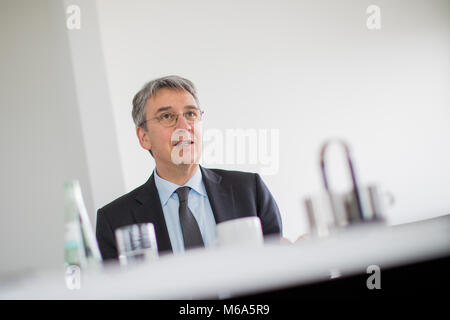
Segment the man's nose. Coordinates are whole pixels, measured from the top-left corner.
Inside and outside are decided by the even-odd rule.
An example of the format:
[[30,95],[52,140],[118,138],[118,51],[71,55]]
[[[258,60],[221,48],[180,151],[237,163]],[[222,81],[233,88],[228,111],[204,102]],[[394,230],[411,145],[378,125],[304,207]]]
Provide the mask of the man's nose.
[[192,128],[192,124],[188,122],[184,116],[184,114],[179,114],[178,117],[176,125],[176,129],[180,129],[191,130]]

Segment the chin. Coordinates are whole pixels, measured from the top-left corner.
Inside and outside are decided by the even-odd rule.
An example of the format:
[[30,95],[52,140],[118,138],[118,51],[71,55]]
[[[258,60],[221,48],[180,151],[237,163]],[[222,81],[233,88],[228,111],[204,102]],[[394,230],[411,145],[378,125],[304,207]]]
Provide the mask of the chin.
[[200,159],[201,151],[202,150],[197,150],[200,148],[196,148],[192,146],[187,147],[185,146],[181,148],[179,147],[173,147],[171,153],[171,160],[173,164],[177,165],[181,165],[198,164]]

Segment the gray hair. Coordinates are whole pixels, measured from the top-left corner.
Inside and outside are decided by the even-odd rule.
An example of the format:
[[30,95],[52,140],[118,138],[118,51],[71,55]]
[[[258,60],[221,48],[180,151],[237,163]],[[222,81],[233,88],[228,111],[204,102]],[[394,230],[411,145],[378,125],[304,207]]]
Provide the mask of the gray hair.
[[145,84],[141,90],[134,96],[133,101],[132,117],[137,129],[140,126],[147,130],[146,119],[146,111],[145,107],[148,99],[157,94],[158,91],[165,88],[176,90],[181,90],[189,92],[194,98],[199,107],[199,103],[195,86],[190,80],[175,75],[171,75],[152,80]]

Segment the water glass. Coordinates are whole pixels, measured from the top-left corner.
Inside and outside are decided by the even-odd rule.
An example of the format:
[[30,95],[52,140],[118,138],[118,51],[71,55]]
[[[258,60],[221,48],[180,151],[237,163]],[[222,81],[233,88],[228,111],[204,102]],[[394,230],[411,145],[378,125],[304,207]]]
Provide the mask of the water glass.
[[156,260],[158,257],[158,253],[157,244],[154,226],[152,223],[144,223],[140,224],[137,224],[126,226],[116,229],[115,234],[119,257],[120,265],[124,266],[141,262],[146,262]]

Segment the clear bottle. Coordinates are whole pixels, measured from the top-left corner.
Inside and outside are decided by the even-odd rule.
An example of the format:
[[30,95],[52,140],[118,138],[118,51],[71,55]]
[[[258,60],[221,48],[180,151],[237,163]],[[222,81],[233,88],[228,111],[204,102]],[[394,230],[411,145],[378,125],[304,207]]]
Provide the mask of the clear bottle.
[[72,278],[75,276],[78,277],[81,270],[89,268],[94,270],[101,265],[101,256],[95,236],[84,203],[79,182],[75,179],[64,183],[65,209],[65,236],[64,255],[66,274],[66,281],[68,285],[80,280]]

